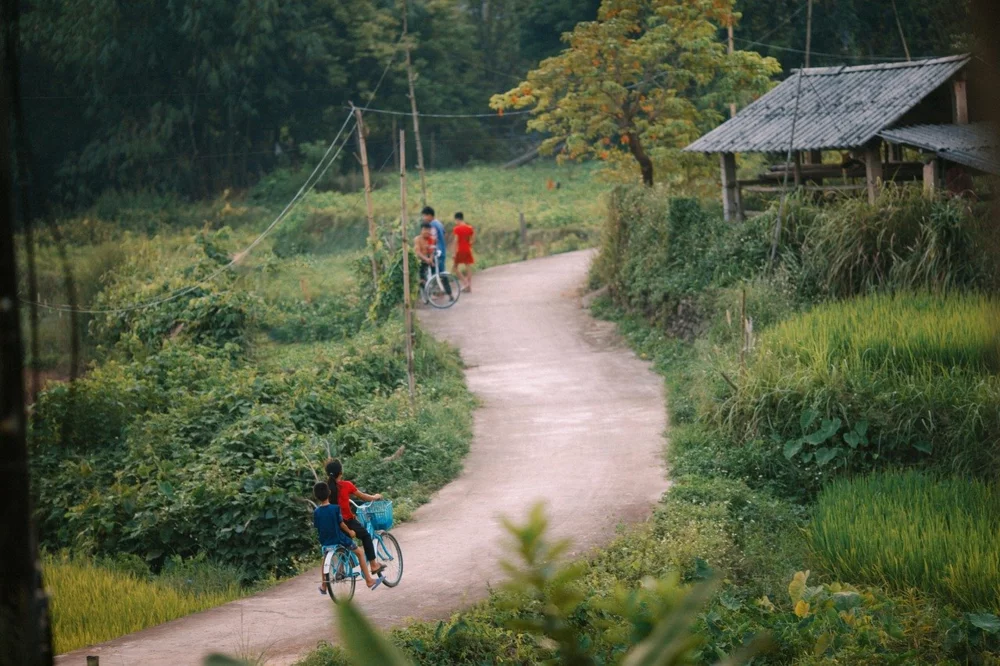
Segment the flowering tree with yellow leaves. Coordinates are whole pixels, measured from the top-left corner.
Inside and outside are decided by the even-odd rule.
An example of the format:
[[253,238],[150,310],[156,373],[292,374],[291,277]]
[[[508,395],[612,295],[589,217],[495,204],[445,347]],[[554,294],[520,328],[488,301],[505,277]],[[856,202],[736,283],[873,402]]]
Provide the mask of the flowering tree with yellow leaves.
[[766,91],[781,68],[777,61],[754,52],[738,51],[730,54],[720,37],[728,21],[740,18],[733,11],[733,0],[603,0],[596,21],[580,23],[563,37],[569,46],[559,55],[544,60],[519,86],[491,98],[491,107],[499,110],[532,108],[535,113],[527,128],[548,134],[541,151],[550,153],[560,145],[560,157],[572,159],[595,157],[603,160],[636,163],[646,186],[654,184],[654,163],[664,163],[684,146],[721,121],[723,111],[730,102],[745,103]]

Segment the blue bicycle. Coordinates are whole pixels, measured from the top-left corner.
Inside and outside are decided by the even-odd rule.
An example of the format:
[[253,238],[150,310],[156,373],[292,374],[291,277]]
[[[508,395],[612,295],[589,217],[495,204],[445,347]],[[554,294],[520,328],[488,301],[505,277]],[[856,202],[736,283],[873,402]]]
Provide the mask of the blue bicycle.
[[[355,508],[356,516],[372,537],[375,548],[377,561],[385,567],[379,575],[383,578],[383,584],[388,587],[394,587],[399,584],[403,571],[403,559],[399,543],[389,531],[393,524],[392,505],[390,501],[381,500],[358,505],[351,499],[351,503]],[[357,556],[352,552],[341,546],[324,551],[323,574],[329,595],[334,602],[348,601],[352,599],[358,579],[364,579]]]

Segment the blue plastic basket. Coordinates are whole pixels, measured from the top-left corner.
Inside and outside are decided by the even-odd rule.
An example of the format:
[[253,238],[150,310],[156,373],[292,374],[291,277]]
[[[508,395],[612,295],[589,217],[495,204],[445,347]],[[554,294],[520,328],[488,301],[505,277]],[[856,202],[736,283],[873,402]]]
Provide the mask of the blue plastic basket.
[[371,524],[375,530],[386,530],[391,529],[393,522],[392,502],[387,500],[378,500],[371,503],[372,505],[361,510],[364,516]]

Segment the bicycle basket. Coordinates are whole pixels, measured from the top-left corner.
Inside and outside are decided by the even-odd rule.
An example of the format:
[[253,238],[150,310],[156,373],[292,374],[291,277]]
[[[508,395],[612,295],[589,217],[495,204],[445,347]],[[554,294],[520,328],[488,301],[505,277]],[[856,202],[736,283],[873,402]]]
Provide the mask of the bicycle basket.
[[364,518],[369,521],[375,530],[387,530],[391,528],[393,524],[393,519],[392,502],[385,500],[378,500],[371,503],[371,505],[361,510]]

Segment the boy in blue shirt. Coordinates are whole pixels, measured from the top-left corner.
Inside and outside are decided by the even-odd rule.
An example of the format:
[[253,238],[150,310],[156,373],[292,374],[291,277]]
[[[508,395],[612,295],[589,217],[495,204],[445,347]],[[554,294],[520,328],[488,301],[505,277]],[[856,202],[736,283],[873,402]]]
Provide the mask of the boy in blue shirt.
[[[341,546],[353,552],[358,560],[368,588],[374,590],[382,583],[382,578],[373,579],[366,559],[361,548],[353,541],[355,534],[344,522],[339,505],[330,503],[331,491],[327,483],[321,482],[314,485],[314,494],[319,504],[314,511],[314,524],[317,530],[322,552],[324,558],[328,550]],[[322,594],[327,594],[327,584],[321,568],[321,584],[318,591]]]

